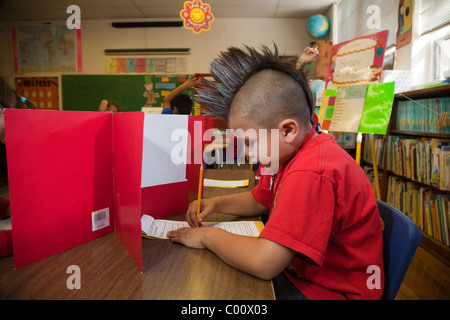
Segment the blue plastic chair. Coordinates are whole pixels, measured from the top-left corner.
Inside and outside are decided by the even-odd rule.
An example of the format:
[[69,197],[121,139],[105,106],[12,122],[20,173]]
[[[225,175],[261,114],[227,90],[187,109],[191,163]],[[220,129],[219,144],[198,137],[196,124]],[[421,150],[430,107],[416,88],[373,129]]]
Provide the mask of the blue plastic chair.
[[410,219],[403,213],[394,207],[377,199],[377,203],[380,215],[384,223],[383,238],[383,255],[384,263],[385,283],[382,298],[384,300],[394,300],[400,287],[413,257],[421,240],[421,232],[411,219]]

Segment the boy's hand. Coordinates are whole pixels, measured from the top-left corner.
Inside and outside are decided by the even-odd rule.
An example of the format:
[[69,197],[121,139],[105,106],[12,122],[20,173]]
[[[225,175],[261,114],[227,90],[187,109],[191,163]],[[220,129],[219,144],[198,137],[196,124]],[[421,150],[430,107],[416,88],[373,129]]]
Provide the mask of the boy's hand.
[[207,247],[203,243],[202,239],[204,235],[210,228],[179,228],[181,229],[174,230],[167,233],[167,237],[173,242],[182,244],[188,247],[196,249],[204,249]]
[[191,202],[186,213],[186,220],[191,227],[196,227],[201,225],[205,218],[214,212],[215,208],[215,204],[213,199],[202,199],[201,201],[200,212],[198,219],[197,218],[197,200]]

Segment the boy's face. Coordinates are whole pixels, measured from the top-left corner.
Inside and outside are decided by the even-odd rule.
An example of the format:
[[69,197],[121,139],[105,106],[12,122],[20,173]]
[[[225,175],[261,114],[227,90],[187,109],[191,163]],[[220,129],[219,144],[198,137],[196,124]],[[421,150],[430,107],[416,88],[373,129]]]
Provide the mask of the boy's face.
[[296,153],[299,149],[305,137],[312,129],[312,125],[301,125],[297,120],[288,118],[280,121],[274,128],[270,129],[253,121],[246,113],[236,112],[230,115],[228,125],[238,139],[245,144],[245,153],[253,163],[259,163],[263,165],[266,170],[264,174],[275,174],[279,168],[289,161]]
[[283,139],[280,136],[280,131],[278,128],[272,129],[268,129],[255,123],[246,116],[241,114],[231,115],[228,123],[229,127],[238,140],[244,144],[245,148],[245,155],[248,156],[251,163],[260,163],[273,174],[277,172],[282,160],[285,158],[285,151]]

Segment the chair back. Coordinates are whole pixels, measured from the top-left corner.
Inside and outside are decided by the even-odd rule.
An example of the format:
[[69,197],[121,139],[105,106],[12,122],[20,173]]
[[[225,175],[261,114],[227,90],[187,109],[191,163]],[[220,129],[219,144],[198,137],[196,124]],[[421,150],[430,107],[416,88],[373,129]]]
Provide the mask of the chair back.
[[411,219],[410,219],[403,213],[394,207],[377,199],[377,203],[380,215],[384,223],[383,238],[383,252],[384,266],[385,282],[382,299],[385,300],[394,300],[401,285],[410,263],[421,240],[421,232]]

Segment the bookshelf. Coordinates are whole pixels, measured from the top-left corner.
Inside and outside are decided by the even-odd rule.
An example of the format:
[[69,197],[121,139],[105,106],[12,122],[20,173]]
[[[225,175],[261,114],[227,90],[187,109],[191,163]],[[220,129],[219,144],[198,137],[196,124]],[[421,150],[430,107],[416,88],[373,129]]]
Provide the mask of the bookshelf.
[[[380,182],[381,200],[393,205],[406,214],[418,225],[422,232],[421,246],[430,252],[448,266],[450,266],[450,232],[449,228],[450,210],[450,121],[443,128],[437,128],[439,116],[431,110],[435,110],[440,114],[450,111],[450,85],[432,88],[396,94],[394,101],[390,122],[385,136],[375,135],[375,143]],[[373,180],[372,171],[373,165],[368,137],[364,142],[361,164],[369,178]]]

